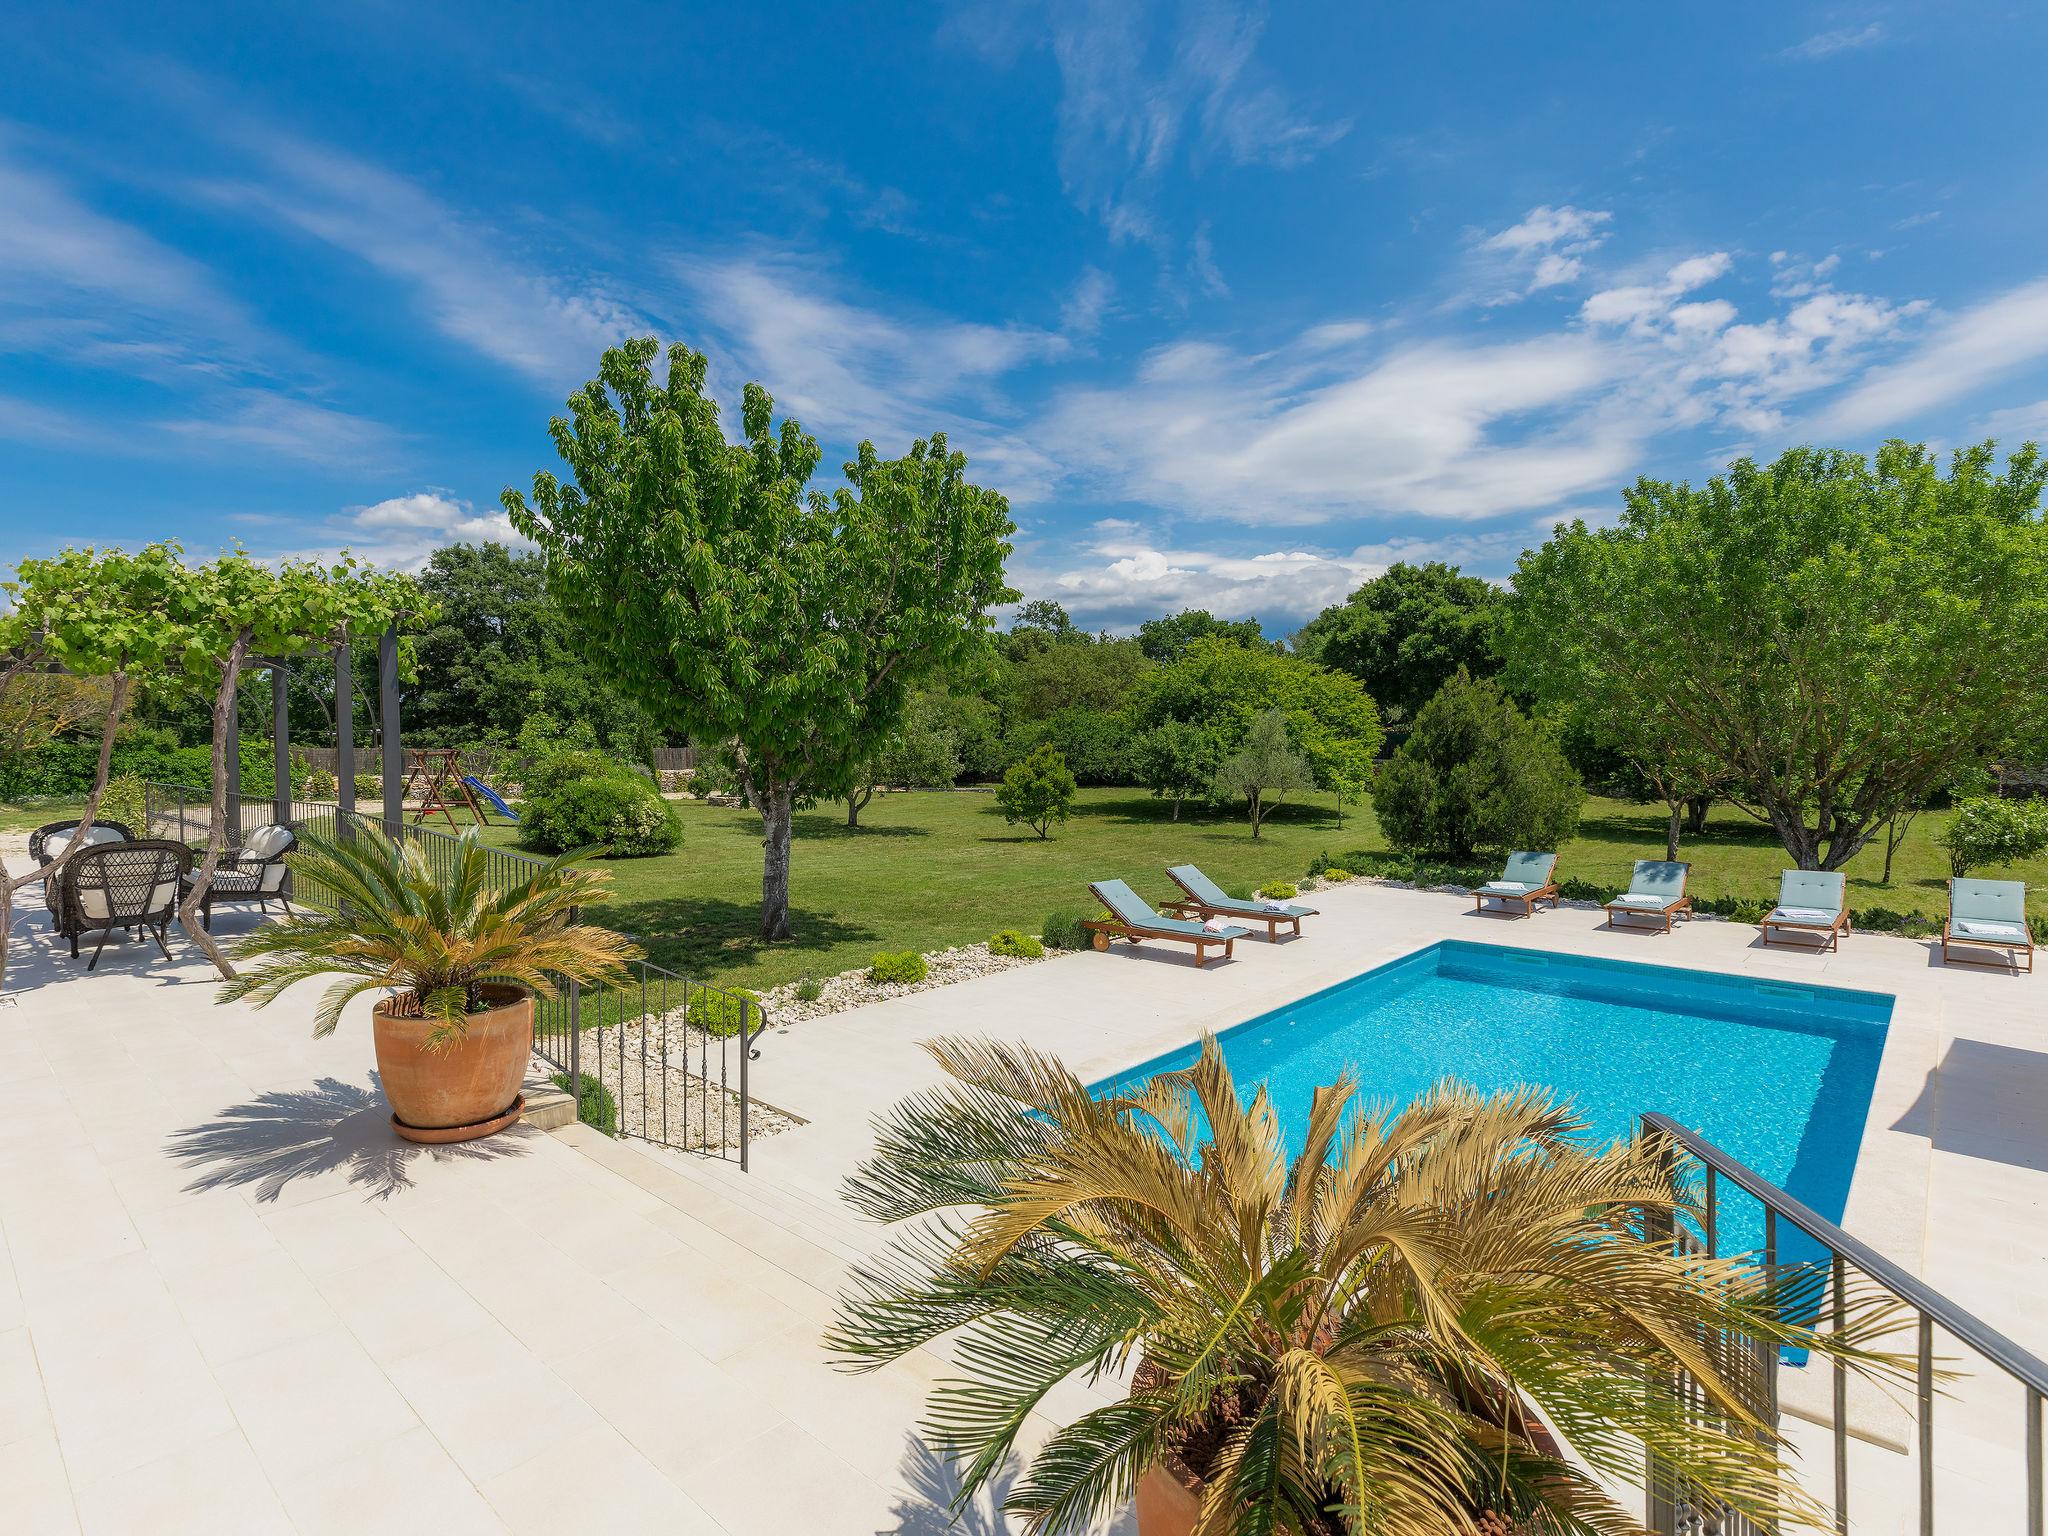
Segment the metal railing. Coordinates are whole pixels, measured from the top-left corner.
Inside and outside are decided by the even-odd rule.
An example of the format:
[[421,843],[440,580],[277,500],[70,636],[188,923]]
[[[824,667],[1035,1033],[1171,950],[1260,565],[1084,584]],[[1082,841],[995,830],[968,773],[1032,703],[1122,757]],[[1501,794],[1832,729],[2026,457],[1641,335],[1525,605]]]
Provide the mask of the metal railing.
[[[2044,1536],[2043,1404],[2048,1401],[2048,1364],[1694,1132],[1662,1114],[1649,1113],[1639,1117],[1644,1137],[1661,1141],[1672,1159],[1688,1158],[1699,1170],[1702,1218],[1697,1229],[1674,1223],[1673,1241],[1684,1248],[1720,1258],[1725,1185],[1758,1202],[1763,1210],[1762,1265],[1767,1276],[1781,1276],[1802,1265],[1825,1266],[1827,1326],[1841,1328],[1851,1271],[1887,1293],[1912,1315],[1915,1350],[1913,1418],[1917,1513],[1920,1536],[1935,1536],[1937,1528],[1934,1454],[1936,1381],[1934,1339],[1937,1328],[2020,1390],[2021,1418],[2025,1536]],[[1770,1529],[1750,1521],[1688,1507],[1654,1459],[1646,1468],[1646,1524],[1660,1536],[1747,1536]],[[1848,1533],[1851,1508],[1849,1374],[1838,1359],[1831,1366],[1832,1516],[1836,1533]],[[1774,1430],[1780,1419],[1779,1350],[1767,1347],[1758,1351]],[[1780,1227],[1788,1227],[1821,1253],[1816,1259],[1785,1260]],[[1982,1510],[1960,1509],[1956,1532],[1989,1531]]]
[[[627,980],[586,987],[564,980],[553,998],[535,998],[534,1053],[558,1072],[585,1122],[613,1135],[638,1137],[670,1148],[718,1157],[748,1168],[748,1143],[758,1121],[750,1093],[749,1066],[768,1019],[757,998],[692,980],[645,960],[632,962]],[[210,796],[204,788],[145,783],[147,835],[203,844],[210,824]],[[325,801],[294,799],[289,803],[291,829],[335,839],[361,827],[382,830],[382,821]],[[436,877],[447,877],[464,851],[462,838],[408,820],[400,834],[407,844],[421,851]],[[490,883],[500,890],[526,881],[545,862],[521,852],[485,844]],[[227,812],[230,851],[253,829],[276,820],[271,797],[230,797]],[[334,906],[335,895],[293,870],[285,887],[291,899],[315,906]]]

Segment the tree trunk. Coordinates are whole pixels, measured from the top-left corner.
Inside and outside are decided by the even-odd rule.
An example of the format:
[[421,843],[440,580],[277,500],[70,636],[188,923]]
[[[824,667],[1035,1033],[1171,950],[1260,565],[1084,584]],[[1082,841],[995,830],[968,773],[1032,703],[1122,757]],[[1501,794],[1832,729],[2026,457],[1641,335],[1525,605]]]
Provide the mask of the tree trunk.
[[846,796],[847,806],[847,826],[851,829],[857,829],[859,815],[874,794],[874,786],[870,785],[853,791]]
[[1668,818],[1667,825],[1666,862],[1676,862],[1679,857],[1681,831],[1683,820],[1684,802],[1677,800],[1667,801]]
[[789,909],[789,884],[794,786],[778,782],[763,786],[757,797],[764,823],[764,863],[761,910],[758,936],[765,941],[785,940],[792,936]]
[[[212,706],[211,799],[207,847],[191,885],[178,910],[179,923],[189,938],[207,955],[225,980],[236,974],[220,948],[198,918],[201,905],[210,887],[225,845],[227,829],[226,781],[227,724],[251,638],[246,628],[238,632],[223,666],[222,677]],[[240,804],[235,809],[239,823]]]
[[1694,795],[1685,800],[1684,830],[1688,835],[1697,836],[1704,832],[1714,796],[1709,795]]
[[1252,836],[1254,840],[1259,840],[1261,833],[1262,811],[1261,796],[1255,789],[1248,797]]
[[1171,801],[1171,820],[1177,824],[1180,818],[1182,798],[1179,794],[1175,794]]

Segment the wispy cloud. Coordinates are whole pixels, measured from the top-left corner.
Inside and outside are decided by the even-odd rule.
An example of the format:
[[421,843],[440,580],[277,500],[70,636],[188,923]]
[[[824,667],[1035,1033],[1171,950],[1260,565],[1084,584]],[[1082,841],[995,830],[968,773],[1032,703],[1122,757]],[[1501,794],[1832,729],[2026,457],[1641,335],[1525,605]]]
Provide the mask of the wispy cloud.
[[1817,416],[1815,427],[1826,434],[1847,435],[1916,430],[1923,413],[1965,398],[2026,365],[2048,356],[2048,279],[2038,279],[1981,302],[1936,324],[1922,342],[1896,361],[1872,370]]
[[[418,571],[436,550],[452,543],[490,541],[521,549],[531,547],[499,508],[479,512],[472,503],[442,488],[429,488],[387,498],[374,504],[350,507],[310,527],[293,524],[306,541],[294,547],[268,551],[274,557],[333,559],[344,551],[365,562],[389,570]],[[284,520],[264,517],[250,520],[270,525]]]
[[1877,46],[1887,40],[1890,31],[1881,20],[1871,20],[1860,24],[1852,24],[1816,33],[1782,50],[1782,57],[1798,60],[1817,60]]
[[1475,238],[1474,266],[1478,275],[1463,297],[1489,305],[1510,303],[1526,294],[1574,282],[1584,273],[1586,261],[1605,240],[1612,215],[1609,211],[1579,209],[1568,204],[1560,206],[1540,205],[1530,209],[1516,224]]
[[337,468],[365,469],[388,463],[401,452],[399,436],[381,422],[312,401],[263,390],[239,389],[208,397],[204,412],[154,421],[150,426],[179,438],[195,452],[253,450],[272,456]]

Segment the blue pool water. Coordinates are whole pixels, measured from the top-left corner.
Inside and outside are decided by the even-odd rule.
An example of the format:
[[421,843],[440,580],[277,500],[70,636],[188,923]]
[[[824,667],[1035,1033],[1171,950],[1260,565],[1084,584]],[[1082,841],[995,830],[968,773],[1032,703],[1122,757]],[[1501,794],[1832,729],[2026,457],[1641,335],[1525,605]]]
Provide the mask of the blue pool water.
[[[1643,1111],[1660,1111],[1695,1130],[1832,1221],[1842,1216],[1892,1007],[1886,995],[1447,940],[1249,1021],[1222,1034],[1221,1044],[1243,1093],[1265,1083],[1293,1146],[1298,1146],[1314,1088],[1352,1070],[1364,1099],[1404,1106],[1440,1079],[1455,1078],[1488,1091],[1526,1084],[1547,1086],[1572,1101],[1598,1140],[1627,1136]],[[1722,1251],[1760,1247],[1762,1215],[1744,1198],[1722,1204]],[[1098,1095],[1192,1063],[1199,1047],[1191,1045],[1094,1086]]]

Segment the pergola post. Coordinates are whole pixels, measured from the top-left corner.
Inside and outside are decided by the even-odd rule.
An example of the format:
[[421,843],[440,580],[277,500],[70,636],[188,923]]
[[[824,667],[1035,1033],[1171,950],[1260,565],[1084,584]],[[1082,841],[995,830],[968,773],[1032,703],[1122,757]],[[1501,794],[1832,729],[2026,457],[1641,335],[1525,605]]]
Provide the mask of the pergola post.
[[398,639],[396,626],[387,628],[380,637],[378,657],[379,691],[379,715],[382,779],[383,818],[386,834],[395,841],[403,834],[403,775],[400,741],[400,715],[398,677]]
[[290,825],[292,805],[290,749],[287,697],[289,674],[287,666],[282,661],[273,661],[270,668],[272,703],[273,798],[274,822],[279,825]]
[[226,831],[229,848],[239,848],[242,836],[240,748],[238,694],[231,691],[227,703],[225,726],[225,799],[229,825]]
[[350,645],[345,640],[335,648],[335,711],[337,766],[337,798],[344,823],[355,810],[355,768],[352,689],[352,663]]

